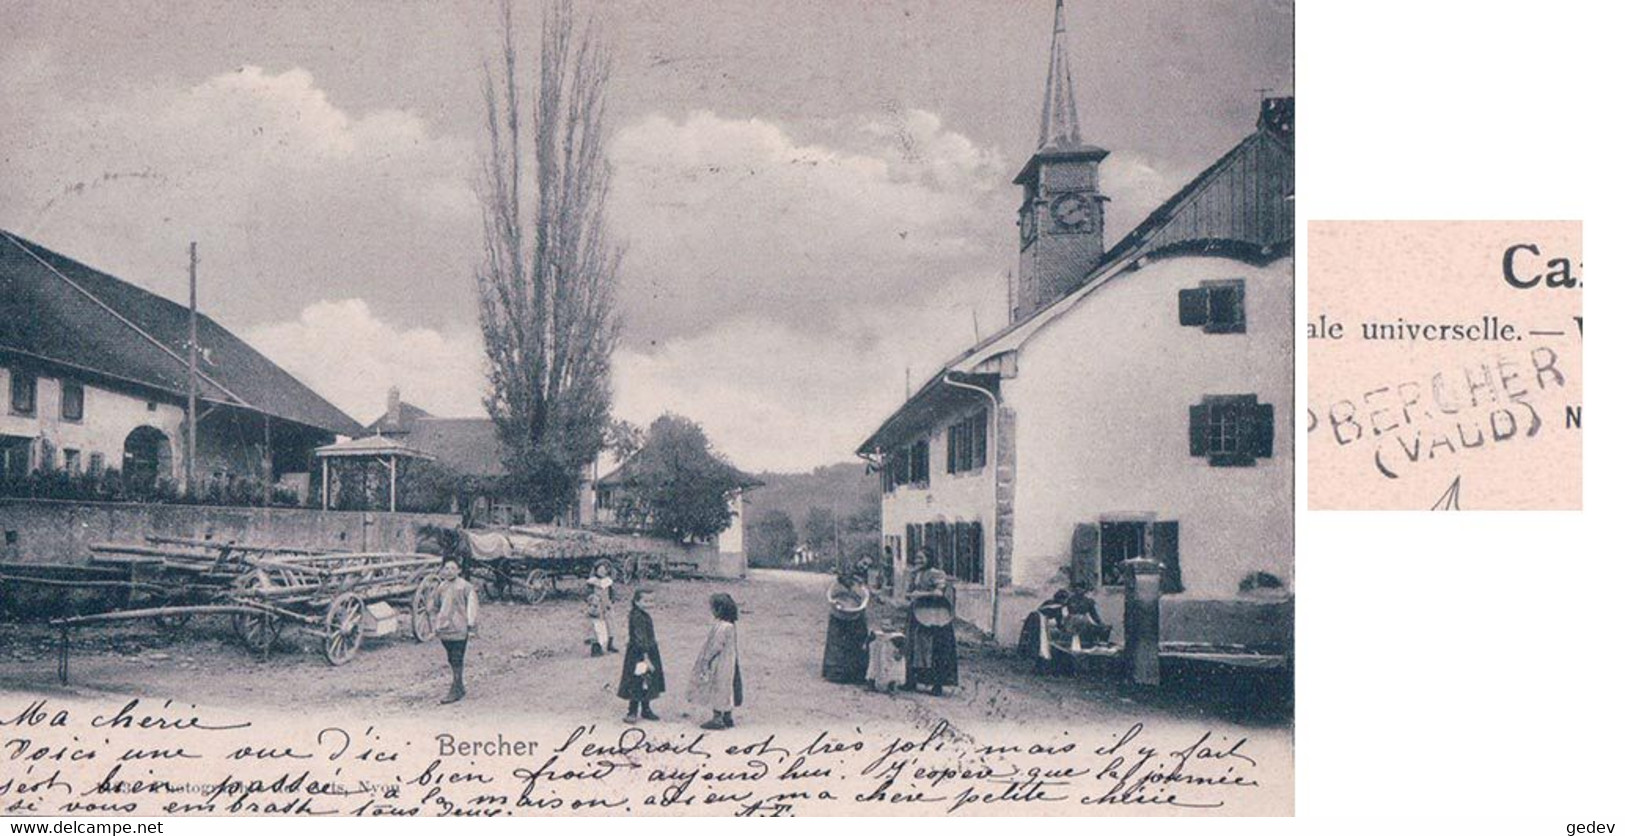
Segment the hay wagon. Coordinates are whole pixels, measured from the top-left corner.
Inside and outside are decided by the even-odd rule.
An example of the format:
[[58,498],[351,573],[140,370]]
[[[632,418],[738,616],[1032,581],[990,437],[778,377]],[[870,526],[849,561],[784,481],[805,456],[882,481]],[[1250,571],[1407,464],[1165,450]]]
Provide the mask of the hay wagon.
[[547,526],[523,526],[511,528],[461,532],[467,549],[470,578],[480,582],[485,599],[493,601],[507,599],[536,603],[557,595],[561,580],[588,578],[599,563],[607,562],[614,577],[620,582],[664,577],[664,563],[659,557],[640,550],[626,538],[585,531]]

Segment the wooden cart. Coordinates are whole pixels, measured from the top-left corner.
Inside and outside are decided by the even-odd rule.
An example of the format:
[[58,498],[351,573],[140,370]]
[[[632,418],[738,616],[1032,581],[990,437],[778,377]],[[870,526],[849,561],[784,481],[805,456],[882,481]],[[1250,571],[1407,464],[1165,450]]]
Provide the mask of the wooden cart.
[[[178,570],[172,563],[185,557],[133,554],[131,547],[123,547],[116,561],[130,570],[123,580],[106,576],[109,566],[81,567],[96,578],[53,579],[54,583],[70,587],[93,583],[125,589],[125,606],[98,613],[53,619],[50,624],[60,629],[59,677],[66,681],[69,630],[80,626],[150,618],[166,629],[176,629],[198,615],[229,615],[234,633],[249,648],[263,654],[271,650],[285,625],[292,624],[321,635],[324,656],[331,665],[342,665],[357,656],[365,636],[388,634],[371,605],[392,600],[409,605],[412,633],[419,642],[432,638],[431,613],[440,557],[413,553],[350,553],[320,554],[268,548],[234,550],[229,561],[224,557],[206,567],[187,566]],[[144,600],[149,606],[133,606],[133,600]]]

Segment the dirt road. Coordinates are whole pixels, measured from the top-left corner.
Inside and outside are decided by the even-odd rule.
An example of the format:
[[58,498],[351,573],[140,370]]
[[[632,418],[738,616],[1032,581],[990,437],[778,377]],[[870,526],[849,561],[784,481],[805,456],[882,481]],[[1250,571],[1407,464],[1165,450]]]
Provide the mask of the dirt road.
[[[482,606],[479,635],[468,648],[469,699],[452,707],[438,704],[447,682],[443,651],[438,643],[419,644],[404,636],[370,641],[356,660],[340,668],[323,662],[313,640],[287,630],[277,651],[260,661],[238,645],[224,619],[199,619],[176,636],[165,636],[146,623],[76,633],[68,687],[55,678],[54,633],[44,628],[0,624],[0,690],[101,696],[122,695],[180,699],[201,705],[255,706],[310,715],[333,709],[379,716],[432,714],[446,717],[541,716],[573,722],[616,721],[625,708],[614,696],[622,659],[617,654],[591,659],[583,642],[587,629],[583,604],[571,597],[531,605],[503,602]],[[1038,677],[1009,653],[965,641],[961,651],[961,687],[941,697],[918,694],[887,695],[823,681],[820,675],[826,617],[823,597],[827,576],[754,569],[748,581],[675,581],[656,584],[648,608],[654,619],[667,669],[668,693],[654,705],[665,723],[697,723],[701,714],[681,699],[691,665],[709,627],[708,596],[726,590],[741,603],[741,653],[747,697],[737,718],[753,725],[810,725],[875,722],[925,723],[940,718],[959,725],[1038,720],[1081,725],[1116,724],[1166,716],[1286,734],[1284,719],[1241,706],[1215,707],[1212,695],[1141,691],[1113,682]],[[614,631],[625,637],[625,596],[616,608]]]

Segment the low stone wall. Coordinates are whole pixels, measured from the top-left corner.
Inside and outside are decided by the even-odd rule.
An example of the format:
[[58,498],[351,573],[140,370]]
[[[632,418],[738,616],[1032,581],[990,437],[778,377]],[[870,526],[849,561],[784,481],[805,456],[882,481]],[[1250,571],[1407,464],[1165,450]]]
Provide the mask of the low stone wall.
[[461,522],[457,515],[321,510],[297,508],[223,507],[120,503],[103,503],[0,498],[0,561],[82,564],[90,558],[90,544],[105,542],[141,544],[148,535],[225,540],[248,544],[356,551],[415,551],[416,530],[426,524],[455,527]]

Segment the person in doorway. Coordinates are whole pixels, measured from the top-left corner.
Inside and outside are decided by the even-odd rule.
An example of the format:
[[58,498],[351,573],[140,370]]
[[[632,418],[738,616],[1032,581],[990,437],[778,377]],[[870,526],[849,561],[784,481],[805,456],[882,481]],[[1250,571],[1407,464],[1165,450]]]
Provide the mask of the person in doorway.
[[433,622],[435,635],[442,641],[453,678],[449,690],[441,702],[447,704],[459,701],[466,696],[464,681],[464,662],[468,639],[477,634],[478,596],[474,586],[465,578],[459,563],[453,559],[447,559],[441,566],[439,572],[442,582],[436,590],[433,602]]
[[711,596],[710,605],[713,621],[708,637],[695,662],[691,675],[687,696],[690,702],[712,711],[712,717],[701,725],[702,729],[715,730],[734,727],[733,710],[742,704],[743,686],[739,664],[737,631],[738,607],[727,593],[718,593]]
[[652,619],[644,606],[649,596],[649,590],[643,587],[633,593],[629,610],[626,648],[617,696],[628,701],[628,709],[625,722],[635,724],[641,719],[658,721],[659,717],[652,711],[651,702],[665,691],[664,669]]
[[911,575],[909,585],[910,619],[908,625],[908,663],[906,687],[915,691],[922,685],[929,686],[933,695],[940,696],[946,686],[958,686],[957,644],[954,631],[955,605],[954,589],[948,575],[937,567],[935,555],[929,548],[922,550],[922,567]]

